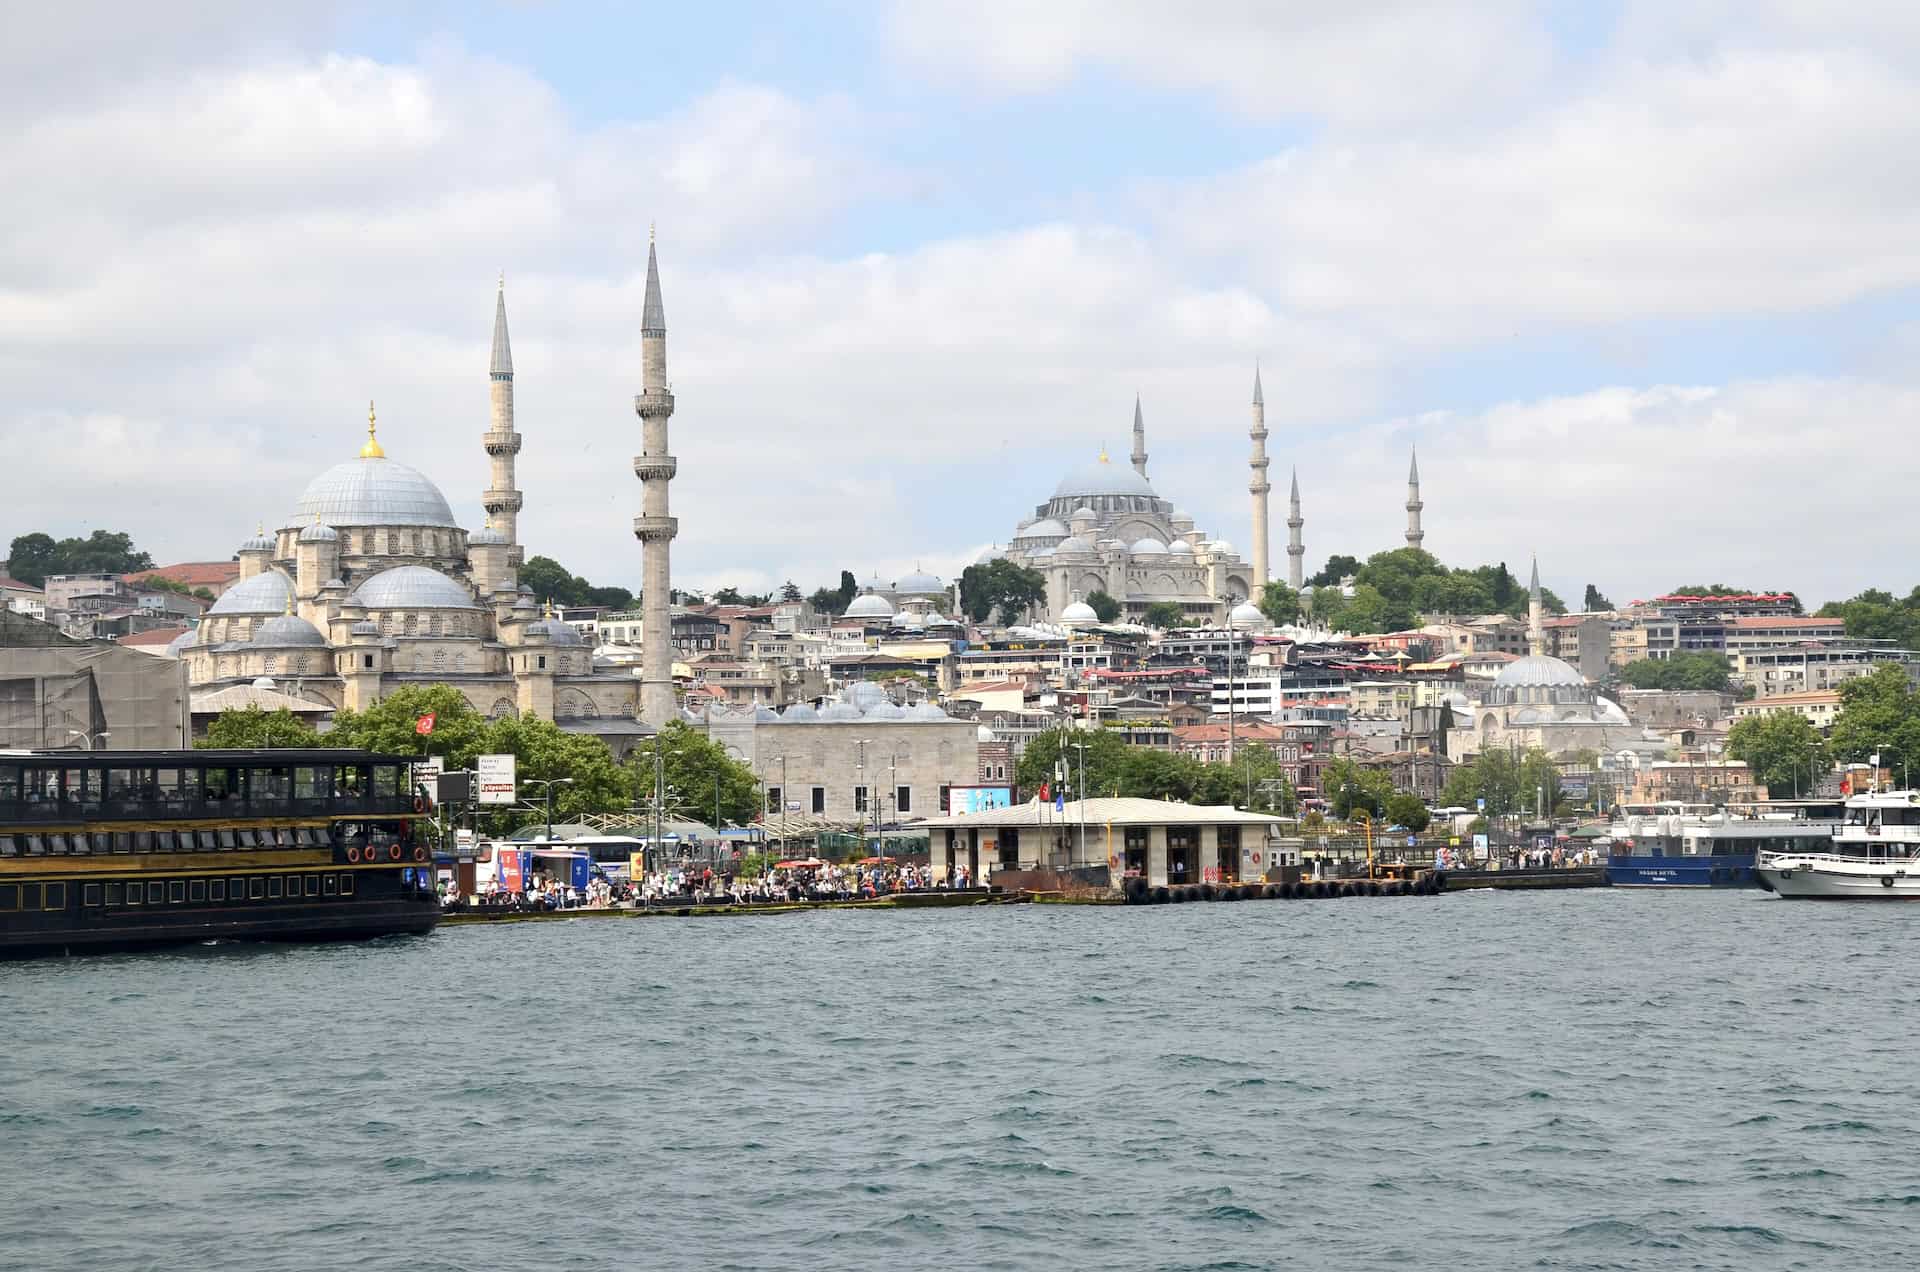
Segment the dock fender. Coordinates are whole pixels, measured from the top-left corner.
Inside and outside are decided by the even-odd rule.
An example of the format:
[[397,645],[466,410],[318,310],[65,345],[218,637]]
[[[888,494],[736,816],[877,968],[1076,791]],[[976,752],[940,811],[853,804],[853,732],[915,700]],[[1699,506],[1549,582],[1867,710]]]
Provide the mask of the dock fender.
[[1263,899],[1277,899],[1281,894],[1281,885],[1271,883],[1264,886],[1261,891],[1261,895]]
[[1169,889],[1164,886],[1155,886],[1150,891],[1149,897],[1152,904],[1168,904],[1171,899]]
[[1206,901],[1213,901],[1217,899],[1218,889],[1212,883],[1205,883],[1199,886],[1199,899]]
[[1330,884],[1323,880],[1313,882],[1312,889],[1312,894],[1315,899],[1327,899],[1331,894]]
[[1883,887],[1892,888],[1894,880],[1891,875],[1882,876],[1881,883]]

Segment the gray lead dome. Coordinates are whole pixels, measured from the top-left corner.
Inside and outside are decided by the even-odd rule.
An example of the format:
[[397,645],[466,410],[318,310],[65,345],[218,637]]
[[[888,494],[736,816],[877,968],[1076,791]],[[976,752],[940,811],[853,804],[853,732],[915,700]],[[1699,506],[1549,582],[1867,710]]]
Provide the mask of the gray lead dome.
[[350,599],[350,603],[372,610],[419,609],[432,608],[477,609],[475,601],[465,587],[435,570],[422,566],[409,565],[393,568],[372,576],[362,583]]
[[376,457],[350,460],[334,466],[314,479],[301,495],[291,525],[306,527],[317,519],[330,526],[418,526],[458,528],[449,505],[439,489],[419,471],[392,460]]

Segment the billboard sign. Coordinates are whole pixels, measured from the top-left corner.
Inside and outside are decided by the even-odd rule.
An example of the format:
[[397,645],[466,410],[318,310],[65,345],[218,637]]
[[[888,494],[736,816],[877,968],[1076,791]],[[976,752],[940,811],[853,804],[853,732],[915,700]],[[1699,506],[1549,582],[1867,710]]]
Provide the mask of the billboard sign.
[[955,814],[969,814],[995,809],[1010,807],[1012,800],[1012,787],[1003,785],[990,786],[955,786],[950,788],[949,799],[950,811]]
[[523,867],[523,854],[520,850],[503,847],[497,850],[498,881],[500,890],[509,893],[518,893],[525,890],[525,875]]
[[478,783],[477,802],[487,805],[512,805],[517,799],[515,756],[511,754],[477,755],[476,764]]

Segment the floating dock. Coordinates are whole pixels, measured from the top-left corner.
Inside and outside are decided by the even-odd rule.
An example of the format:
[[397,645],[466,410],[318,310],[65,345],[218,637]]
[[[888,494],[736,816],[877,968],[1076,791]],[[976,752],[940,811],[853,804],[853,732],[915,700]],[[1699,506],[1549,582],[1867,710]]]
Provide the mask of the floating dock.
[[1440,877],[1443,891],[1462,891],[1483,889],[1518,890],[1550,890],[1607,887],[1609,882],[1605,866],[1529,869],[1446,871]]

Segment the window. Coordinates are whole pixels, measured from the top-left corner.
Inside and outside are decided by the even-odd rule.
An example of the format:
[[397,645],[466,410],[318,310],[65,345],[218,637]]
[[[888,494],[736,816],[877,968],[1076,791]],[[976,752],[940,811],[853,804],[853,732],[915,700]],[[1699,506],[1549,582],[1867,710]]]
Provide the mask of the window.
[[282,895],[282,878],[275,876],[268,879],[268,895],[270,899],[280,899]]
[[173,904],[178,904],[184,902],[186,898],[186,885],[184,880],[171,880],[168,885],[168,901]]
[[906,785],[896,786],[895,797],[895,814],[905,814],[912,812],[912,796],[911,787]]
[[367,669],[372,669],[374,665],[374,656],[371,654],[362,654],[362,666]]
[[784,806],[782,787],[772,786],[767,788],[766,811],[776,813],[781,811]]
[[[109,883],[104,886],[104,905],[111,907],[117,907],[124,905],[125,887],[120,883]],[[0,905],[0,909],[5,909],[4,905]]]
[[545,655],[540,655],[537,660],[539,670],[546,670],[547,664],[547,659]]
[[810,808],[812,813],[817,815],[824,814],[826,810],[826,789],[821,786],[813,786],[811,790]]
[[146,884],[146,905],[161,905],[165,903],[166,886],[162,881],[151,881]]
[[19,899],[19,886],[14,884],[0,884],[0,912],[10,912],[18,909]]
[[332,896],[336,894],[336,875],[328,874],[322,877],[322,893],[326,896]]
[[229,829],[222,829],[217,832],[219,847],[223,850],[233,850],[237,845],[236,833]]
[[355,877],[351,874],[342,874],[339,879],[339,891],[341,896],[349,896],[354,894],[355,886]]
[[215,879],[209,882],[209,899],[214,902],[224,902],[226,898],[226,881],[222,879]]
[[197,879],[190,881],[188,900],[193,903],[204,903],[207,899],[207,888],[206,881]]
[[230,901],[240,901],[246,898],[246,881],[242,878],[231,878],[228,882],[228,897]]
[[132,851],[139,853],[147,853],[155,850],[154,832],[142,830],[133,832]]
[[311,897],[319,895],[320,878],[316,875],[307,875],[305,881],[305,895]]
[[857,785],[853,788],[854,810],[859,813],[866,813],[868,804],[868,788],[864,785]]
[[125,906],[136,907],[142,905],[144,890],[142,884],[138,882],[126,884],[125,893]]
[[129,832],[114,832],[111,836],[111,852],[118,854],[128,854],[132,849],[133,834]]
[[265,898],[265,878],[255,876],[248,881],[248,896],[250,900],[259,900]]

